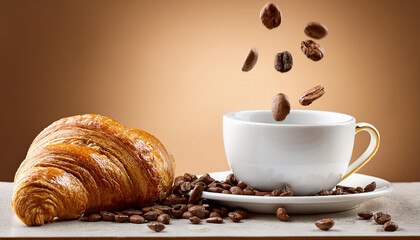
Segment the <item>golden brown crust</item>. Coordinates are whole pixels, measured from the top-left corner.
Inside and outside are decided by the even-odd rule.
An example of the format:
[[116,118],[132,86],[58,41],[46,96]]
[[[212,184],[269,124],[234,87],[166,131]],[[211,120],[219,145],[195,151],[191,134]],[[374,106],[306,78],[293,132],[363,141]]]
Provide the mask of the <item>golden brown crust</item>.
[[85,213],[89,213],[101,210],[115,210],[145,205],[165,197],[171,186],[174,175],[174,161],[161,142],[152,135],[142,130],[128,128],[109,118],[98,115],[88,114],[61,119],[55,122],[42,131],[34,140],[25,159],[16,173],[12,207],[20,219],[27,225],[41,225],[45,222],[51,221],[56,217],[63,219],[74,219]]

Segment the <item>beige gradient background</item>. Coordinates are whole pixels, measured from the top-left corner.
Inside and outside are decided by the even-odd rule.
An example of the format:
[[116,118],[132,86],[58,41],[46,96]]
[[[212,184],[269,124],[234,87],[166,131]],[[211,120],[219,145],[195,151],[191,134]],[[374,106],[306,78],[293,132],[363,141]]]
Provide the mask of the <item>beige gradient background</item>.
[[[222,139],[222,113],[243,109],[270,109],[272,95],[281,92],[288,94],[293,109],[311,109],[343,112],[375,125],[381,133],[382,141],[378,154],[360,172],[381,177],[393,181],[420,181],[419,123],[420,111],[419,91],[420,87],[420,1],[361,0],[355,1],[312,0],[274,1],[282,10],[283,20],[279,28],[270,31],[259,22],[259,12],[266,1],[220,0],[184,1],[159,0],[153,1],[2,1],[0,7],[0,181],[11,181],[31,142],[42,129],[59,118],[84,113],[104,114],[129,126],[147,130],[159,138],[176,158],[177,174],[186,172],[199,173],[228,170]],[[326,50],[326,57],[317,63],[307,59],[300,50],[300,41],[307,39],[303,32],[304,25],[311,21],[320,21],[329,28],[329,36],[319,41]],[[290,51],[294,59],[293,70],[283,74],[276,72],[273,66],[274,54],[285,50]],[[301,93],[318,84],[325,86],[326,94],[308,107],[299,106],[298,99]],[[260,55],[256,67],[249,73],[240,72],[243,60],[251,47],[258,48]],[[354,155],[360,155],[369,141],[367,133],[357,135]]]

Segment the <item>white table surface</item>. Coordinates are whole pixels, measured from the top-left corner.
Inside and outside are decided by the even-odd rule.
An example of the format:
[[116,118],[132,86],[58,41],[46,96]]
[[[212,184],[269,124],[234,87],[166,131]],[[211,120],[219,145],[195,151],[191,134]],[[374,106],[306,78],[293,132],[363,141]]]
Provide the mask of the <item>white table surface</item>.
[[[248,238],[259,237],[281,237],[297,239],[310,236],[315,237],[324,237],[347,238],[357,236],[371,239],[389,237],[404,237],[412,239],[420,237],[420,182],[410,183],[393,183],[394,191],[388,195],[364,203],[358,208],[344,212],[314,215],[292,215],[289,222],[281,222],[274,215],[250,214],[250,218],[243,220],[239,223],[234,223],[228,218],[221,224],[211,224],[203,222],[198,225],[190,224],[188,220],[182,219],[173,219],[164,231],[158,233],[150,230],[146,224],[137,224],[109,222],[82,222],[77,220],[71,221],[58,221],[39,227],[29,227],[23,224],[13,213],[10,205],[13,187],[13,183],[5,182],[0,182],[0,238],[26,238],[30,237],[39,238],[131,238],[178,238],[176,239],[202,237],[208,239],[226,237]],[[392,215],[392,219],[399,224],[399,230],[395,232],[385,232],[381,225],[376,224],[373,220],[360,220],[356,213],[363,210],[375,211],[383,211]],[[335,225],[330,231],[321,231],[315,227],[314,221],[323,218],[335,218]]]

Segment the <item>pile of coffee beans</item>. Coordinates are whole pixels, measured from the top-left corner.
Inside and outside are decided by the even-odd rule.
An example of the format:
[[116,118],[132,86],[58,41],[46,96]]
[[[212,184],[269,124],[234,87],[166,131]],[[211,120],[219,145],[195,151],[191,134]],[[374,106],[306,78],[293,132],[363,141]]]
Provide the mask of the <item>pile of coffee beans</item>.
[[[199,178],[195,175],[186,173],[182,176],[175,177],[170,194],[164,199],[158,203],[148,206],[144,206],[138,209],[128,209],[120,211],[100,211],[99,213],[85,214],[79,220],[88,222],[109,221],[120,223],[128,223],[139,224],[148,223],[148,227],[154,231],[159,232],[165,229],[165,225],[169,224],[174,219],[188,219],[193,224],[200,224],[204,218],[207,223],[212,223],[216,224],[224,222],[224,218],[230,217],[231,221],[237,223],[244,219],[248,218],[248,213],[242,209],[232,209],[214,203],[214,202],[201,198],[202,191],[218,187],[217,182],[209,174],[205,174]],[[236,186],[238,184],[234,178],[229,178],[229,181],[234,181]],[[242,182],[238,185],[243,187]]]
[[378,224],[383,225],[383,229],[386,231],[394,231],[398,230],[398,224],[392,221],[391,220],[391,215],[383,212],[376,212],[374,215],[372,212],[368,211],[361,211],[363,212],[359,212],[358,215],[361,219],[366,220],[368,220],[372,218],[373,217],[375,222]]
[[[260,20],[265,27],[270,30],[276,28],[281,24],[282,18],[282,14],[278,6],[272,3],[268,3],[260,10]],[[283,121],[290,112],[290,103],[287,95],[283,93],[279,93],[273,97],[272,106],[272,112],[274,120],[279,121]],[[301,42],[301,49],[308,59],[315,61],[320,61],[325,56],[325,52],[322,46],[313,40],[306,40]],[[275,54],[274,63],[274,68],[281,73],[285,73],[291,70],[293,66],[293,59],[292,55],[288,50]],[[318,40],[323,38],[328,35],[328,29],[324,24],[317,22],[309,22],[304,29],[304,33],[309,37]],[[302,106],[307,106],[317,99],[324,95],[325,91],[324,88],[319,85],[307,91],[300,97],[299,102]],[[254,68],[258,59],[258,49],[252,48],[245,59],[242,67],[242,71],[247,72]]]

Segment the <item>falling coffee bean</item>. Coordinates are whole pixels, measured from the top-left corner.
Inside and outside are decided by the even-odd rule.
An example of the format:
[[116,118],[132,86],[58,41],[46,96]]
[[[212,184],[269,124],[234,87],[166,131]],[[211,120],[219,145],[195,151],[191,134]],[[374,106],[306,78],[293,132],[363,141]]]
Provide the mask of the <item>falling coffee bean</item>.
[[271,29],[275,28],[279,26],[281,22],[281,13],[278,7],[272,3],[267,3],[262,9],[260,13],[260,18],[264,26],[265,26],[269,29]]
[[289,216],[288,216],[286,211],[285,209],[280,207],[280,208],[277,209],[276,214],[277,218],[282,221],[287,221],[289,220]]
[[293,64],[293,60],[292,55],[287,51],[283,51],[285,52],[278,53],[276,54],[274,62],[274,66],[277,71],[282,72],[282,73],[287,72],[292,68]]
[[252,48],[249,52],[244,62],[242,69],[242,71],[247,72],[249,71],[255,66],[258,59],[258,51],[254,48]]
[[323,38],[328,34],[328,30],[326,26],[320,23],[316,22],[311,22],[309,23],[308,23],[304,30],[304,31],[306,35],[315,39],[319,39]]
[[335,222],[334,221],[332,218],[328,218],[326,219],[321,219],[316,221],[315,224],[319,229],[324,230],[328,230],[332,228]]
[[323,87],[319,85],[310,89],[303,93],[299,100],[300,104],[304,106],[308,106],[309,105],[314,101],[323,96],[325,93],[324,87]]
[[396,231],[398,228],[398,224],[392,221],[389,221],[385,223],[384,226],[383,225],[385,231]]
[[152,230],[156,232],[159,232],[165,229],[165,225],[159,222],[152,222],[147,225],[147,226]]
[[316,41],[311,40],[301,41],[301,49],[302,51],[306,56],[314,61],[318,61],[322,59],[323,58],[325,54],[324,50],[319,43],[314,42]]
[[281,93],[277,93],[273,98],[272,103],[272,113],[274,120],[279,121],[283,121],[287,116],[290,112],[290,104],[288,98],[285,94]]
[[373,215],[372,212],[368,211],[361,211],[363,212],[359,212],[358,215],[360,217],[367,220],[368,219],[372,218]]

